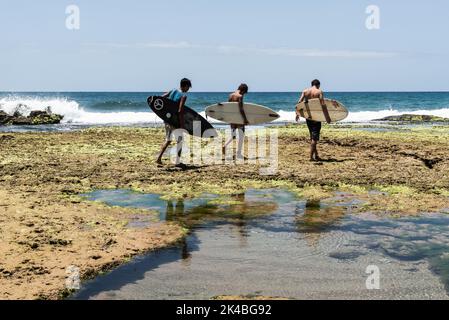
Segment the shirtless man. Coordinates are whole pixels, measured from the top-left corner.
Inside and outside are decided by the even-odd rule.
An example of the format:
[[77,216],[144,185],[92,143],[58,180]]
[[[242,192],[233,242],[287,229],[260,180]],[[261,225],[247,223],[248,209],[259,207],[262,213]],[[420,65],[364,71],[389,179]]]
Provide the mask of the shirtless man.
[[[321,160],[318,154],[317,145],[320,139],[320,135],[322,126],[321,122],[317,122],[307,119],[307,125],[309,129],[311,140],[311,144],[310,161],[321,161]],[[303,91],[301,96],[298,102],[298,104],[308,100],[317,98],[321,100],[322,105],[324,105],[324,94],[320,87],[321,85],[319,80],[312,80],[312,87],[307,89]],[[299,116],[298,114],[295,121],[299,121]]]
[[226,152],[226,149],[232,142],[236,137],[236,132],[239,131],[239,137],[237,153],[237,158],[244,159],[243,150],[243,146],[245,135],[245,126],[248,122],[243,106],[244,106],[244,95],[248,93],[249,89],[246,84],[241,84],[238,89],[229,96],[229,102],[238,102],[241,115],[243,119],[244,125],[235,124],[231,124],[232,133],[232,137],[226,142],[223,148],[223,156]]

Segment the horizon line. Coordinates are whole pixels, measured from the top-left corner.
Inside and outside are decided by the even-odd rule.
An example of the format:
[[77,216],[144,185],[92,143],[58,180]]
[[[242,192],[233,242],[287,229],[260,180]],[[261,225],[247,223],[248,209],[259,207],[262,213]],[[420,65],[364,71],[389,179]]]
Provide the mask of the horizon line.
[[[155,90],[135,91],[131,91],[95,90],[91,91],[83,90],[77,90],[73,91],[69,90],[59,90],[55,91],[43,90],[42,91],[36,90],[26,91],[28,90],[0,90],[0,93],[153,93],[166,92],[166,90]],[[324,93],[389,93],[449,93],[449,90],[395,90],[391,91],[377,90],[373,91],[361,90],[352,91],[340,90],[336,91],[330,90],[324,90]],[[302,91],[251,91],[247,94],[256,93],[299,93]],[[223,91],[189,91],[189,93],[228,93],[233,91],[225,90]]]

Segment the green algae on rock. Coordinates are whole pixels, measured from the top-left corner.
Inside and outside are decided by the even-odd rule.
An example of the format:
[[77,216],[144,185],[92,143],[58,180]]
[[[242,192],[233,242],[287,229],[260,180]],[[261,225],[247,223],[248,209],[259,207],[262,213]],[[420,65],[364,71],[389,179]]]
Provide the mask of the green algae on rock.
[[24,116],[17,111],[14,115],[10,115],[0,110],[0,125],[45,125],[58,124],[62,121],[63,117],[62,115],[54,114],[48,111],[32,111],[28,116]]
[[430,122],[448,122],[449,124],[449,119],[441,117],[429,115],[422,115],[408,114],[404,114],[402,115],[386,117],[375,121],[381,121],[402,122],[409,122],[413,123]]

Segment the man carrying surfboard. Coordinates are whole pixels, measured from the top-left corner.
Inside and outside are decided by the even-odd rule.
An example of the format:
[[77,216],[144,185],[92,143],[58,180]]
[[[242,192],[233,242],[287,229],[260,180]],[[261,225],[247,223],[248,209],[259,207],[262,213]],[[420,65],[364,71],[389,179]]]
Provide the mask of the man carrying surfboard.
[[[310,161],[322,161],[318,154],[317,145],[320,139],[320,137],[322,126],[321,122],[313,121],[306,118],[308,128],[310,133],[311,143]],[[299,98],[298,104],[313,99],[320,99],[321,104],[325,105],[324,96],[324,92],[320,89],[321,85],[319,80],[316,79],[312,81],[312,87],[304,90],[301,95],[300,100]],[[295,120],[298,122],[300,117],[301,116],[297,115]]]
[[[179,102],[179,108],[178,110],[180,122],[180,128],[175,128],[167,122],[164,123],[165,127],[166,135],[166,140],[162,146],[158,157],[156,163],[162,166],[162,159],[163,155],[168,147],[171,143],[174,130],[179,129],[183,129],[184,121],[184,107],[186,103],[187,99],[187,93],[192,86],[191,80],[185,78],[180,81],[180,89],[174,89],[171,91],[166,93],[161,97],[167,98],[176,102]],[[184,165],[180,161],[182,150],[182,137],[178,137],[177,142],[177,151],[176,166],[181,167]]]
[[239,107],[240,113],[243,119],[244,125],[236,124],[231,124],[232,136],[225,144],[223,148],[223,155],[227,154],[226,153],[226,148],[235,140],[237,135],[237,131],[239,132],[239,136],[237,152],[237,158],[241,159],[245,158],[243,154],[243,145],[245,137],[245,126],[249,123],[244,110],[244,96],[248,93],[249,89],[248,84],[241,84],[238,89],[234,92],[230,94],[228,102],[239,102]]

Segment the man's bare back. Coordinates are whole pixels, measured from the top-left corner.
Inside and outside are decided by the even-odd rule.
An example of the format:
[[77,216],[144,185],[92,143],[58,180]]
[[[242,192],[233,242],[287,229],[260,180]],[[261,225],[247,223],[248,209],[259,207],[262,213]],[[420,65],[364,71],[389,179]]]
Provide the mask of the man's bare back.
[[229,98],[229,102],[240,102],[243,97],[243,96],[240,92],[239,90],[235,91],[234,93],[230,94]]
[[324,95],[322,90],[315,87],[311,87],[311,88],[304,90],[303,93],[304,98],[309,100],[317,98],[322,100]]
[[[237,102],[239,105],[239,109],[243,119],[245,125],[248,124],[248,121],[245,113],[243,108],[244,106],[244,95],[248,92],[248,88],[246,84],[242,84],[239,88],[239,89],[234,92],[230,94],[228,102]],[[244,127],[244,126],[232,124],[231,126],[235,128]]]

